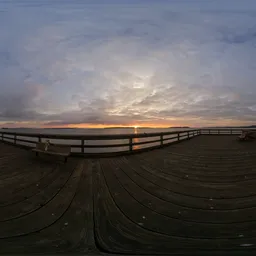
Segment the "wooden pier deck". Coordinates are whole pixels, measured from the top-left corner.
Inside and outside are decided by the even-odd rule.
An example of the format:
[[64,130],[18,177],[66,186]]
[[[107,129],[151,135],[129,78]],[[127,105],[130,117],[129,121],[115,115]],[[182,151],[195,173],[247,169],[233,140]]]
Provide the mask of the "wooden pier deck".
[[63,253],[100,254],[179,254],[203,255],[224,253],[220,255],[255,255],[256,245],[256,142],[237,142],[235,136],[202,136],[160,149],[138,154],[106,158],[70,158],[66,164],[51,157],[37,157],[28,150],[0,143],[0,253]]

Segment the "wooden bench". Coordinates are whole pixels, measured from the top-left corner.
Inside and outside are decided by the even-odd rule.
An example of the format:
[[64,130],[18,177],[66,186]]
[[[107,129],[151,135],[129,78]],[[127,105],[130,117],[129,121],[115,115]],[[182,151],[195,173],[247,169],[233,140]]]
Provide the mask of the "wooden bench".
[[71,147],[67,145],[63,145],[49,144],[47,150],[45,150],[45,148],[46,144],[41,142],[37,143],[35,148],[31,150],[34,152],[36,152],[36,157],[40,153],[51,155],[59,156],[63,156],[65,160],[66,163],[67,161],[67,157],[70,155],[71,151]]
[[238,135],[238,140],[243,141],[253,140],[256,139],[256,133],[254,131],[246,130],[242,130],[242,133],[239,137]]

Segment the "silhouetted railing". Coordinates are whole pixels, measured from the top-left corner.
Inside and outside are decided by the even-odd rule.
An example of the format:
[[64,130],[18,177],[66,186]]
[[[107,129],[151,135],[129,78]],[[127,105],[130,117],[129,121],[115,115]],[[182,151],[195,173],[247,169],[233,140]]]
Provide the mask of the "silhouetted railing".
[[44,142],[49,139],[51,143],[58,144],[62,144],[71,146],[72,154],[82,154],[95,155],[107,153],[125,153],[141,151],[160,147],[192,138],[201,134],[199,129],[195,129],[193,130],[189,130],[154,133],[140,133],[126,134],[104,135],[93,135],[75,134],[76,135],[59,134],[26,133],[4,131],[0,131],[0,140],[17,145],[32,148],[39,142]]
[[[71,146],[72,154],[77,155],[90,155],[115,154],[137,152],[150,149],[162,147],[167,145],[185,140],[201,135],[236,135],[241,134],[242,130],[247,130],[247,129],[237,128],[204,128],[202,129],[196,129],[167,132],[153,133],[141,133],[125,134],[103,135],[93,135],[75,134],[75,135],[59,134],[26,133],[4,131],[0,131],[0,140],[13,144],[30,148],[34,148],[37,142],[44,142],[49,139],[51,143],[58,144],[62,144]],[[249,129],[251,131],[256,131],[256,129]]]
[[202,128],[204,129],[200,129],[200,134],[203,135],[237,135],[241,134],[242,130],[245,130],[256,131],[256,129],[242,128]]

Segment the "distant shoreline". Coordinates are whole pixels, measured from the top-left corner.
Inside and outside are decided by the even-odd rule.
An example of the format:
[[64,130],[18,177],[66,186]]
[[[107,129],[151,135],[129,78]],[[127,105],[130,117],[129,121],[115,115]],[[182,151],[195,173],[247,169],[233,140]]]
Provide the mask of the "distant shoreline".
[[207,128],[211,129],[236,128],[256,128],[256,125],[252,125],[250,126],[214,126],[196,127],[182,126],[164,127],[140,127],[140,126],[135,128],[135,127],[128,126],[130,127],[110,127],[96,128],[98,127],[92,128],[80,128],[70,127],[62,128],[54,127],[50,128],[30,127],[17,127],[13,128],[9,127],[1,127],[0,129],[4,130],[11,129],[28,129],[26,130],[33,129],[39,129],[52,130],[56,129],[61,130],[66,130],[85,129],[92,129],[90,130],[97,129],[139,129],[209,129]]
[[187,126],[181,127],[180,126],[174,127],[132,127],[128,126],[130,127],[115,127],[91,128],[59,128],[54,127],[50,128],[41,128],[35,127],[31,128],[25,127],[20,127],[10,128],[4,127],[6,128],[0,128],[1,129],[50,129],[55,130],[53,129],[64,130],[81,129],[190,129],[192,128]]

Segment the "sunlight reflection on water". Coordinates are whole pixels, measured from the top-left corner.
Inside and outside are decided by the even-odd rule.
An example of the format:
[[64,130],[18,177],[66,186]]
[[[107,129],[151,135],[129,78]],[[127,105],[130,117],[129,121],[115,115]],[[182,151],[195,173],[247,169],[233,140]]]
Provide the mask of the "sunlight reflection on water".
[[[104,134],[108,135],[115,134],[128,134],[151,133],[168,132],[182,130],[191,130],[189,129],[185,129],[171,128],[165,129],[143,128],[136,127],[132,128],[110,129],[8,129],[9,132],[35,133],[48,134],[56,134],[60,135],[64,134],[73,135],[99,135]],[[85,145],[99,145],[122,144],[128,144],[130,139],[117,139],[115,140],[86,140]],[[109,152],[126,151],[130,149],[127,145],[126,147],[104,148],[85,148],[85,153],[98,153]],[[76,145],[81,145],[81,140],[57,139],[50,139],[51,143],[61,144]],[[35,144],[38,140],[38,138],[31,137],[27,136],[17,136],[17,140],[18,139],[30,140],[32,142],[19,142],[19,144],[29,146],[35,146]],[[159,139],[159,135],[158,137],[133,138],[133,142],[136,143],[146,141],[150,141],[154,140]],[[160,142],[156,142],[143,145],[134,145],[133,148],[135,150],[148,147],[155,146],[160,144]],[[170,140],[164,142],[164,144],[170,142],[174,141],[173,137],[177,135],[168,135],[164,138],[170,138]],[[6,141],[13,142],[13,135],[5,135],[11,139],[6,138]],[[72,148],[72,152],[81,152],[81,148]],[[42,142],[45,142],[46,138],[42,138]]]

